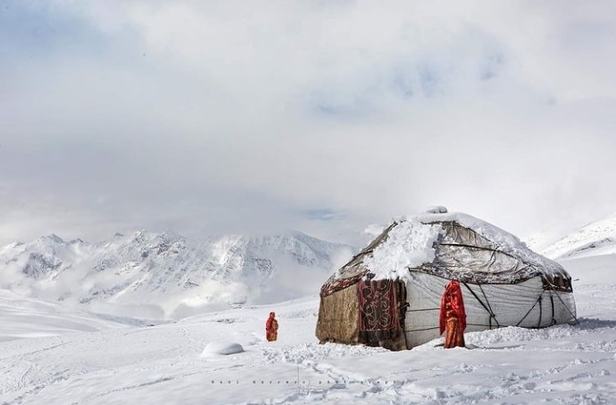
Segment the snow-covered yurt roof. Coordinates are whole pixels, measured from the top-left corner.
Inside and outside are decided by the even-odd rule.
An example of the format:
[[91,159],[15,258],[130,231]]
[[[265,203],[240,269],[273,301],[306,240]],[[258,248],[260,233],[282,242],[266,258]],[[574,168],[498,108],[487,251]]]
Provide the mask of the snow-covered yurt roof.
[[320,292],[325,295],[351,285],[363,278],[377,279],[405,279],[411,271],[422,272],[445,278],[478,284],[507,284],[518,283],[541,275],[546,287],[561,290],[571,290],[570,277],[561,265],[532,251],[515,236],[489,223],[464,213],[450,213],[442,206],[422,214],[403,218],[393,222],[379,236],[328,279]]

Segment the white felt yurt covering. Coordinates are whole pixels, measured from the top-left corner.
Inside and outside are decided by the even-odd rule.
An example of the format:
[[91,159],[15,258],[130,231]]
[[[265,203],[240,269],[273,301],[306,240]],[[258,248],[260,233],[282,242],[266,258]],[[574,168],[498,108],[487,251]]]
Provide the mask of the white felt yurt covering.
[[[558,264],[532,251],[516,237],[499,228],[466,214],[448,213],[442,208],[429,213],[396,221],[384,230],[375,240],[332,276],[322,287],[317,336],[321,342],[364,343],[397,349],[413,347],[439,337],[440,298],[448,281],[455,279],[461,282],[467,318],[467,332],[509,326],[541,328],[560,323],[571,323],[577,320],[570,275]],[[355,298],[354,288],[361,297],[361,289],[380,280],[389,280],[397,285],[395,291],[399,313],[399,333],[382,334],[378,330],[362,331],[361,326],[353,325],[355,316],[359,325],[380,313],[373,301],[368,308],[363,300]]]

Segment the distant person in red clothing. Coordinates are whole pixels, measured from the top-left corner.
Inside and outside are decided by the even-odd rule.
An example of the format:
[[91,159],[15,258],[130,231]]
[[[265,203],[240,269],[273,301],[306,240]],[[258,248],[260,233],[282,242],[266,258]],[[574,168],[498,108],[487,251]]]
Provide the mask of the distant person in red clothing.
[[275,318],[275,312],[270,312],[269,317],[266,322],[266,339],[271,342],[277,340],[278,322]]
[[457,280],[452,280],[446,287],[441,299],[440,324],[440,333],[445,332],[445,337],[444,348],[465,347],[464,336],[464,332],[466,325],[466,315],[460,285]]

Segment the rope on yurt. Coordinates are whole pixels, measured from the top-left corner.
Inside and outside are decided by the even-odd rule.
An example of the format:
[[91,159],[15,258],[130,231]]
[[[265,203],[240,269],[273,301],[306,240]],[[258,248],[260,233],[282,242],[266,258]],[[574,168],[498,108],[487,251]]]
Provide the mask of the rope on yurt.
[[550,297],[552,313],[551,326],[556,324],[555,314],[555,310],[553,296],[552,291],[550,291]]
[[438,327],[431,327],[419,329],[412,329],[405,331],[408,332],[416,332],[432,330],[439,329],[440,327],[436,326]]
[[569,308],[564,302],[558,294],[559,293],[556,293],[556,297],[560,300],[563,305],[571,315],[576,323],[578,323],[578,320],[575,314],[573,314]]
[[485,299],[489,309],[490,315],[489,323],[490,325],[490,330],[492,327],[492,320],[493,318],[496,323],[497,328],[500,328],[500,325],[491,307],[491,305],[483,289],[481,284],[478,284],[479,287]]
[[[468,289],[475,298],[482,306],[488,313],[490,316],[490,321],[489,319],[490,325],[490,330],[491,328],[492,322],[492,318],[496,319],[494,314],[491,310],[476,294],[468,285],[466,282],[462,282],[464,286]],[[500,324],[499,326],[497,321],[497,324],[500,328]],[[489,301],[488,304],[489,306]]]
[[538,300],[539,306],[539,319],[537,327],[539,328],[541,327],[542,315],[542,295],[540,295]]
[[407,312],[416,312],[425,311],[440,310],[440,308],[436,307],[438,308],[431,308],[413,309],[408,309]]
[[[428,328],[412,329],[406,330],[406,332],[418,332],[432,330],[437,330],[440,328],[438,327],[426,327]],[[467,323],[467,326],[475,326],[482,327],[489,326],[486,324],[481,324],[471,323]]]
[[534,308],[537,304],[537,303],[541,301],[541,295],[540,295],[533,305],[527,312],[524,316],[515,326],[519,326],[526,318]]

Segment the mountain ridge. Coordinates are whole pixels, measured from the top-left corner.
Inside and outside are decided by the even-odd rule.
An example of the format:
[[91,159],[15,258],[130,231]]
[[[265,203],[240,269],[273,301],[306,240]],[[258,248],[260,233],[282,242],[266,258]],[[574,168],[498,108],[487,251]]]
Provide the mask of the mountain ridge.
[[0,248],[0,287],[12,290],[26,296],[53,301],[61,301],[77,305],[92,305],[96,307],[129,306],[146,310],[147,316],[169,317],[175,312],[188,312],[199,309],[224,307],[231,305],[273,302],[315,293],[323,280],[352,253],[353,248],[347,245],[324,241],[298,231],[291,231],[270,235],[228,235],[200,240],[192,240],[175,233],[158,233],[140,230],[126,235],[117,233],[110,239],[93,243],[77,239],[67,241],[55,234],[46,235],[29,242],[15,242]]
[[562,260],[592,256],[612,254],[616,254],[616,213],[603,218],[589,223],[563,236],[541,249],[542,253],[548,257],[557,260]]

